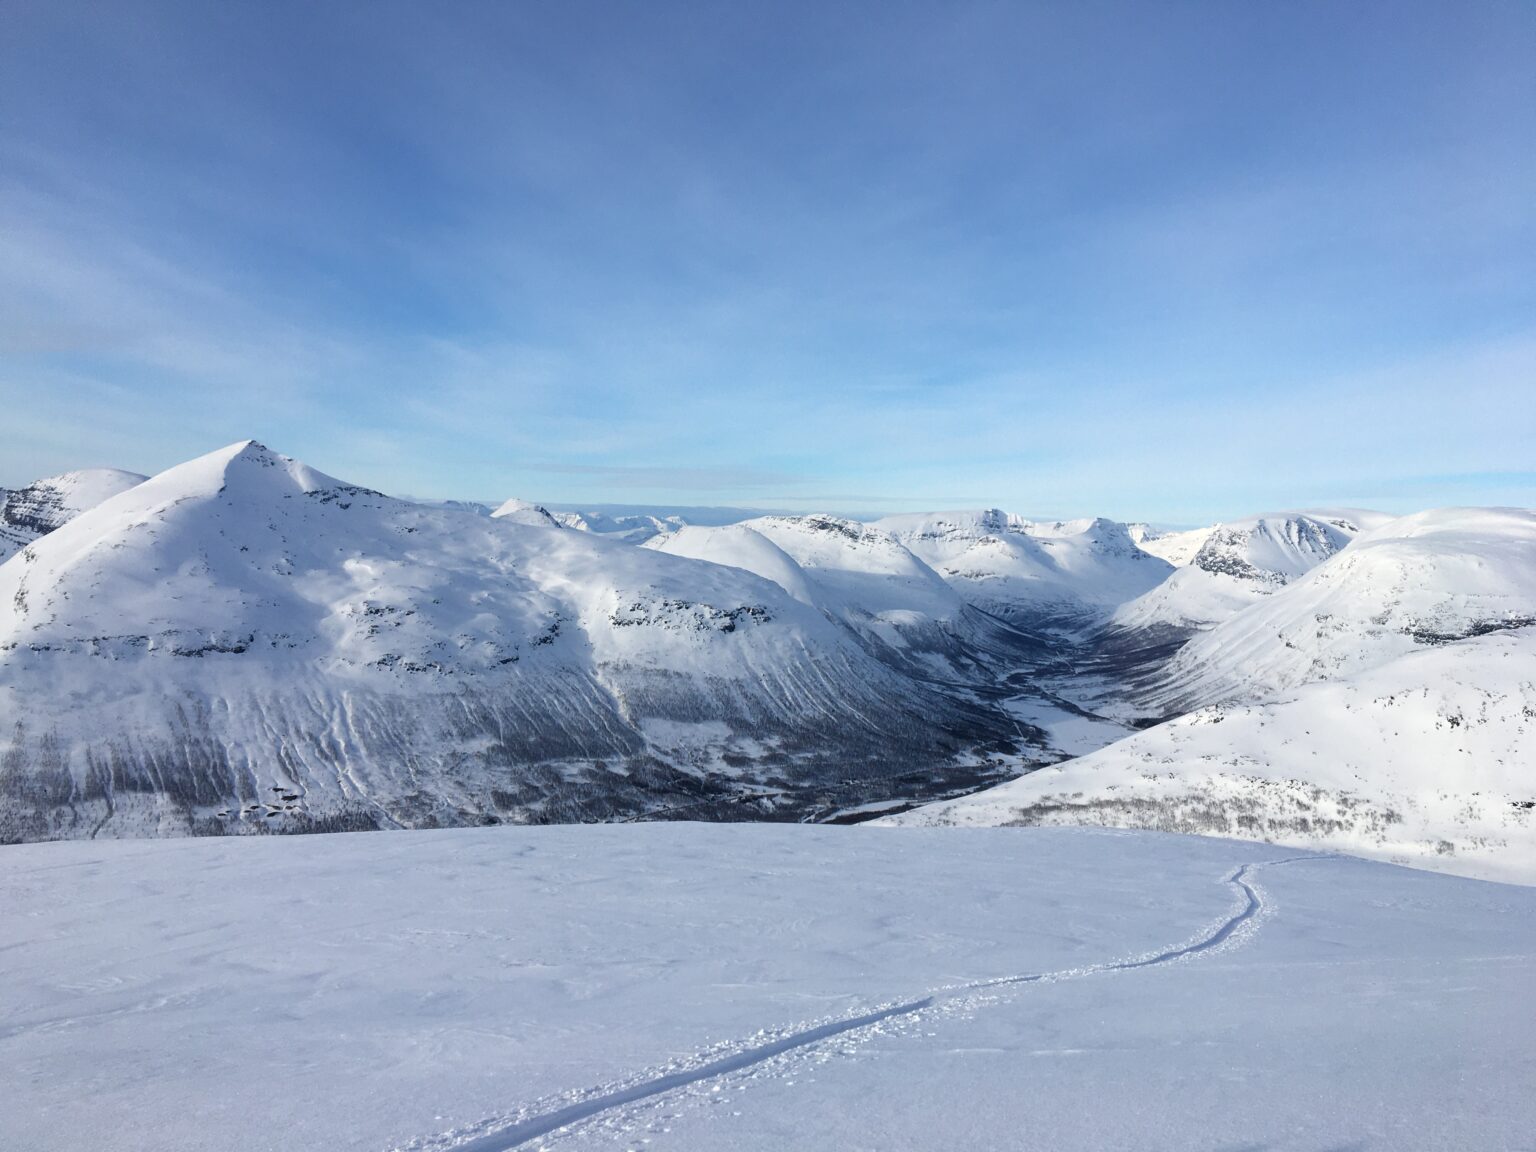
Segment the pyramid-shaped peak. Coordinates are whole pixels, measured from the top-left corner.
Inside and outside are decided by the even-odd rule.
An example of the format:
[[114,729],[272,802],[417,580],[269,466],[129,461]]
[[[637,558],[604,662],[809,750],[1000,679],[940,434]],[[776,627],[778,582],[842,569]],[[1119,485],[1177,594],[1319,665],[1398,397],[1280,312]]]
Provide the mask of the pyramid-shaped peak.
[[225,494],[242,497],[271,497],[285,494],[339,491],[366,494],[369,490],[348,484],[269,448],[255,440],[247,439],[230,444],[160,472],[137,489],[139,502],[147,508],[188,498],[209,497]]
[[541,505],[517,498],[510,498],[490,513],[493,518],[510,522],[543,527],[564,528],[563,524]]

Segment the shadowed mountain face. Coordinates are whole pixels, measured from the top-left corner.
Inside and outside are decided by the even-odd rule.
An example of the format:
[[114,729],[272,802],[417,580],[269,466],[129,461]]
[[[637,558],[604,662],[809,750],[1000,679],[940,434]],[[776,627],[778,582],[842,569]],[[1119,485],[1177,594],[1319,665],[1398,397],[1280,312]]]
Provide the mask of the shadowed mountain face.
[[[242,443],[172,469],[48,533],[0,571],[0,813],[5,838],[594,819],[641,815],[788,816],[817,805],[971,786],[997,771],[996,753],[1024,752],[1030,731],[978,693],[945,682],[962,673],[989,683],[1028,641],[985,619],[979,626],[936,576],[913,609],[896,609],[892,630],[854,624],[753,573],[548,526],[529,516],[482,517],[407,503],[338,481],[253,443]],[[924,614],[935,596],[956,610]],[[935,656],[916,660],[922,637]]]
[[[1157,586],[1119,604],[1088,647],[1085,666],[1097,670],[1116,700],[1105,705],[1124,712],[1128,700],[1140,700],[1174,654],[1194,637],[1276,594],[1346,548],[1363,531],[1389,522],[1393,517],[1371,511],[1353,509],[1271,514],[1162,537],[1144,538],[1139,546],[1165,554],[1177,566]],[[1131,704],[1130,711],[1144,713],[1164,706],[1148,697],[1146,704]]]

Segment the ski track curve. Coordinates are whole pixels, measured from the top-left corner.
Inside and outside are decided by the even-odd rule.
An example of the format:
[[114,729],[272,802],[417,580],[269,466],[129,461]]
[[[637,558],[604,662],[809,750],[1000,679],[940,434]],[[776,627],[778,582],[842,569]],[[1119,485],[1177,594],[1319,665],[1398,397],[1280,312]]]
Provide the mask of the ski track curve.
[[1331,859],[1333,855],[1315,853],[1244,864],[1222,880],[1242,894],[1244,905],[1200,937],[1188,943],[1148,956],[1049,972],[1004,976],[937,988],[917,998],[787,1033],[772,1041],[734,1052],[699,1065],[613,1088],[479,1134],[431,1139],[396,1148],[431,1148],[443,1152],[512,1152],[533,1140],[606,1113],[698,1083],[752,1067],[780,1055],[900,1017],[912,1017],[938,1004],[970,994],[1008,986],[1075,979],[1101,973],[1130,971],[1166,965],[1222,947],[1266,908],[1261,891],[1249,883],[1249,876],[1262,869],[1290,863]]

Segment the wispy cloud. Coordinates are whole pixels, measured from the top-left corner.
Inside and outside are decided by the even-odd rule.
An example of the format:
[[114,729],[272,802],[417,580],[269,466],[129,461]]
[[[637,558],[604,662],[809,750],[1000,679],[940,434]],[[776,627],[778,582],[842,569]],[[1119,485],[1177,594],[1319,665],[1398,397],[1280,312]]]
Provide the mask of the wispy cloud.
[[640,488],[668,491],[747,491],[792,483],[803,478],[788,473],[757,469],[660,466],[629,466],[534,463],[523,466],[532,474],[552,474],[590,477],[594,485],[621,489]]
[[1418,8],[1387,43],[1367,14],[1238,8],[1153,14],[1135,5],[1049,9],[973,4],[869,13],[790,3],[773,18],[663,3],[585,21],[573,9],[428,11],[412,5],[249,6],[212,22],[190,1],[84,12],[62,0],[16,8],[0,46],[0,401],[0,483],[95,460],[152,470],[248,434],[370,486],[427,493],[748,501],[799,507],[1001,504],[1028,514],[1191,520],[1371,492],[1381,501],[1509,498],[1536,434],[1536,222],[1527,209],[1536,180],[1536,14]]

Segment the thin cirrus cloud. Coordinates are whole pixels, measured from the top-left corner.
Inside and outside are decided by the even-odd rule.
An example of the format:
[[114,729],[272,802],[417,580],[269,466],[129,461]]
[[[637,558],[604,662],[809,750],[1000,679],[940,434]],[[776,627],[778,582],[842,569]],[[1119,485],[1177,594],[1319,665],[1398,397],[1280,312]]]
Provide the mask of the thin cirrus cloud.
[[544,463],[527,466],[529,472],[590,478],[592,485],[617,489],[637,488],[667,492],[684,491],[746,491],[801,481],[802,477],[787,473],[753,469],[656,466],[623,466]]
[[1207,7],[788,4],[771,13],[663,3],[638,7],[275,3],[217,10],[174,0],[125,7],[21,0],[0,43],[0,317],[0,485],[95,462],[151,471],[248,435],[369,486],[448,497],[501,492],[549,501],[622,500],[882,508],[986,502],[1041,516],[1100,514],[1177,523],[1361,496],[1394,509],[1447,500],[1536,502],[1527,463],[1536,432],[1536,137],[1536,12],[1520,6]]

